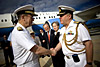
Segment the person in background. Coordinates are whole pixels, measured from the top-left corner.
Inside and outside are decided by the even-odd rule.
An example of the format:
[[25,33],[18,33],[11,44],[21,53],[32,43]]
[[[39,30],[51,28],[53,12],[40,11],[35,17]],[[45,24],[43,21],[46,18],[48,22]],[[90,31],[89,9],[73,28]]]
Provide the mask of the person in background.
[[[45,37],[43,29],[38,30],[40,31],[39,36],[39,38],[41,42],[41,46],[47,49],[48,49],[47,46],[46,37]],[[43,55],[40,57],[44,58],[46,56]]]
[[[12,66],[14,64],[13,61],[14,57],[13,56],[12,47],[10,45],[10,41],[7,40],[7,36],[5,35],[3,35],[3,41],[1,43],[1,47],[3,48],[4,54],[5,59],[6,67],[9,67],[11,63]],[[9,60],[10,58],[10,62]]]
[[51,45],[54,37],[53,38],[54,34],[54,30],[51,29],[49,24],[47,20],[44,25],[43,26],[43,27],[45,31],[44,35],[45,35],[46,40],[48,48],[49,49],[53,46]]
[[14,15],[17,15],[18,21],[17,25],[15,26],[12,32],[11,39],[13,50],[14,58],[14,62],[17,66],[18,67],[40,67],[37,56],[37,54],[40,55],[49,55],[47,54],[51,55],[54,54],[54,51],[49,50],[37,45],[34,41],[30,35],[29,30],[28,32],[27,27],[31,26],[33,21],[34,21],[34,20],[33,16],[37,16],[37,14],[35,14],[33,5],[29,4],[27,5],[25,5],[18,8],[14,11]]
[[[43,26],[43,27],[45,31],[44,35],[45,37],[45,39],[47,43],[47,48],[49,49],[53,46],[51,45],[52,43],[54,34],[54,30],[51,29],[49,23],[49,21],[46,21],[44,25]],[[49,57],[50,57],[50,55],[46,55]]]
[[[56,67],[65,67],[65,64],[64,55],[62,51],[62,49],[60,49],[55,56],[52,56],[53,66]],[[52,48],[55,48],[56,46],[59,42],[60,33],[59,26],[59,22],[58,21],[54,21],[52,24],[52,26],[55,32],[54,33],[54,38],[52,44]]]
[[[41,46],[41,44],[40,40],[38,36],[35,36],[35,32],[34,31],[30,31],[30,34],[32,38],[37,45]],[[40,55],[35,56],[38,58],[38,63],[39,61],[39,59]],[[40,65],[39,64],[39,66],[40,66]]]
[[47,50],[47,44],[45,38],[43,29],[38,30],[40,31],[39,36],[41,43],[42,47],[46,48]]
[[37,45],[41,46],[41,44],[40,40],[38,36],[35,36],[35,32],[33,31],[31,31],[30,34],[34,41]]
[[50,50],[55,50],[57,53],[62,47],[63,52],[65,56],[64,58],[65,60],[65,67],[94,67],[92,66],[93,58],[93,44],[90,36],[88,31],[86,27],[79,22],[73,21],[73,13],[75,10],[74,8],[67,6],[62,5],[58,6],[59,8],[59,14],[56,15],[60,16],[60,20],[61,24],[65,25],[63,26],[65,27],[61,28],[60,32],[61,36],[59,37],[59,41],[60,41],[57,46],[53,49],[53,48]]

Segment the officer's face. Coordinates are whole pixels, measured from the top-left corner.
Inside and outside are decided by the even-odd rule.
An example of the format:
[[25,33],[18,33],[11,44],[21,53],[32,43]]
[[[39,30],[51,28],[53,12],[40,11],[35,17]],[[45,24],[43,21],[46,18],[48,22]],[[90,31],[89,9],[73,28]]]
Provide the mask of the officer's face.
[[59,25],[58,27],[56,23],[52,23],[54,24],[52,25],[54,30],[57,31],[58,31],[59,27]]
[[65,25],[65,23],[66,13],[65,15],[62,16],[61,14],[60,19],[61,24]]
[[32,15],[28,14],[28,16],[27,14],[24,20],[25,20],[25,26],[27,27],[31,26],[33,21],[34,21],[34,19]]
[[60,16],[60,20],[61,24],[66,25],[67,25],[67,23],[69,20],[70,19],[69,14],[64,14],[66,15]]

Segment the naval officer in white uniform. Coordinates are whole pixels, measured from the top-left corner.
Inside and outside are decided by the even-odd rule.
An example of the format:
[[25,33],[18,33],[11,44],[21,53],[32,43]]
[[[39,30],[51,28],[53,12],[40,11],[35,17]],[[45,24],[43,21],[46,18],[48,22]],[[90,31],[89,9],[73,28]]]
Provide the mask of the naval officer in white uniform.
[[24,5],[26,6],[22,6],[17,9],[14,11],[14,15],[17,15],[18,21],[17,25],[15,26],[12,32],[11,40],[13,49],[14,57],[14,62],[17,66],[18,67],[40,67],[38,60],[38,58],[36,54],[43,55],[52,54],[52,51],[50,50],[48,50],[40,46],[36,45],[36,44],[30,35],[30,34],[26,28],[32,25],[32,21],[34,21],[34,20],[33,16],[37,16],[34,12],[34,7],[31,5]]
[[65,56],[64,60],[65,58],[65,67],[92,67],[93,57],[93,45],[91,39],[91,38],[88,31],[86,27],[79,22],[74,21],[73,18],[73,12],[76,10],[73,8],[68,6],[60,5],[59,8],[59,14],[56,15],[60,16],[60,21],[62,25],[63,23],[64,27],[61,29],[60,34],[61,32],[60,36],[61,35],[59,39],[60,42],[59,43],[54,49],[52,48],[51,50],[55,50],[56,52],[60,50],[61,47],[63,52]]

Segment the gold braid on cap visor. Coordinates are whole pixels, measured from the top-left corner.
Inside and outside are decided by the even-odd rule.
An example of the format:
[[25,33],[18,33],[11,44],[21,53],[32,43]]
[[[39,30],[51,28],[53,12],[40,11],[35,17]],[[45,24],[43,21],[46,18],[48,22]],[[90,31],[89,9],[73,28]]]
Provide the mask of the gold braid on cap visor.
[[[70,46],[76,42],[78,43],[82,43],[81,42],[77,42],[78,33],[77,29],[79,24],[78,22],[76,29],[76,34],[74,38],[72,40],[68,41],[66,39],[66,33],[64,33],[63,38],[63,40],[66,46],[70,51],[75,52],[82,52],[82,51],[86,49],[84,48],[78,51],[73,50],[68,47],[69,46]],[[71,42],[73,40],[75,41],[70,44],[66,43],[69,42]]]
[[32,11],[25,11],[25,13],[29,13],[34,14],[34,12]]

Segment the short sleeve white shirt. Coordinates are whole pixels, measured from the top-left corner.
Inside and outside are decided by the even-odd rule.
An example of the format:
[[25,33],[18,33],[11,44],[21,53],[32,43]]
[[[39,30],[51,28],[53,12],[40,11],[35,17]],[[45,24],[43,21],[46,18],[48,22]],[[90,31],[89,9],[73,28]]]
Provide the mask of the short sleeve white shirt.
[[[65,32],[66,36],[66,40],[71,42],[66,42],[69,44],[73,43],[74,39],[73,41],[72,39],[75,37],[76,33],[76,28],[77,24],[73,22],[75,21],[72,20],[67,28],[67,30],[64,26],[60,31],[61,36],[60,36],[59,40],[62,46],[62,48],[64,55],[69,55],[78,54],[84,52],[85,52],[85,50],[81,52],[74,52],[69,50],[66,46],[63,40],[63,36]],[[68,46],[69,48],[73,50],[78,51],[84,48],[85,46],[83,44],[82,42],[87,40],[91,40],[91,38],[89,34],[87,29],[81,24],[79,24],[78,29],[78,34],[77,41],[82,43],[82,44],[80,44],[76,42],[70,46]],[[72,41],[70,41],[71,39]],[[71,33],[73,34],[70,34]]]
[[[35,44],[36,46],[36,44],[32,38],[31,37],[29,33],[26,28],[25,28],[20,24],[18,22],[16,26],[15,26],[13,31],[12,32],[11,40],[13,49],[14,57],[14,62],[18,65],[19,65],[29,62],[33,60],[36,61],[34,60],[38,58],[35,56],[38,56],[29,50],[32,48]],[[22,31],[18,31],[17,28],[20,27],[22,28]]]

